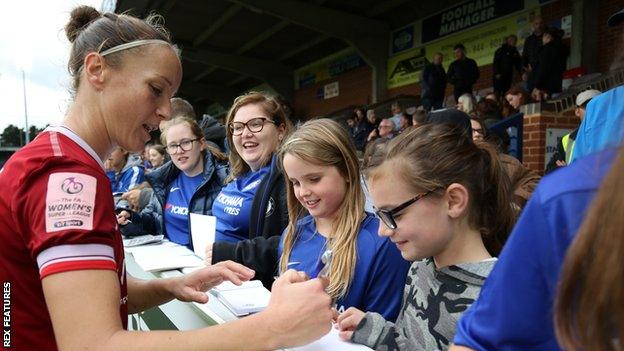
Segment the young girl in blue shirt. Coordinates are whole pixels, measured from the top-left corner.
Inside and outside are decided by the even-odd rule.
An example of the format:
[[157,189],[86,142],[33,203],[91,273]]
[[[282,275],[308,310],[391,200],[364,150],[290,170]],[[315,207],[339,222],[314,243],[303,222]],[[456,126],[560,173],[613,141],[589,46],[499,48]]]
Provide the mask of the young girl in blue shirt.
[[321,119],[305,123],[286,140],[280,149],[279,155],[287,182],[287,198],[289,217],[289,224],[283,235],[279,248],[280,261],[279,265],[281,273],[291,268],[305,272],[314,279],[325,266],[321,259],[326,250],[332,250],[333,256],[328,272],[330,282],[327,291],[335,299],[338,311],[351,307],[374,311],[393,321],[398,314],[407,271],[409,265],[390,241],[377,235],[379,220],[364,210],[364,197],[360,182],[359,165],[354,146],[346,131],[337,123],[328,119]]

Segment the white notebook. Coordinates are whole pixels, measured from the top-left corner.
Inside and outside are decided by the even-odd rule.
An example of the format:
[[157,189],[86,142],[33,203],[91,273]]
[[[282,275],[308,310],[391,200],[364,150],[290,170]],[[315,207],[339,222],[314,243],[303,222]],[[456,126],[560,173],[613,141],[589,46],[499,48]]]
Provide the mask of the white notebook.
[[216,296],[230,311],[237,316],[241,316],[261,311],[268,306],[271,295],[270,291],[263,286],[261,281],[257,280],[244,282],[241,286],[237,286],[228,281],[222,283],[211,290],[212,294]]

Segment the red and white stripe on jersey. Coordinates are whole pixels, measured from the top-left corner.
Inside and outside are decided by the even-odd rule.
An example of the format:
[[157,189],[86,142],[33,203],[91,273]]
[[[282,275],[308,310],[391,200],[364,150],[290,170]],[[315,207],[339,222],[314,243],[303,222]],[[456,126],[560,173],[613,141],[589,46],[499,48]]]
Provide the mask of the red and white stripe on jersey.
[[76,270],[95,269],[116,270],[117,266],[115,260],[113,247],[102,244],[73,244],[71,245],[62,245],[51,247],[43,251],[38,255],[37,260],[41,280],[48,275],[57,273]]

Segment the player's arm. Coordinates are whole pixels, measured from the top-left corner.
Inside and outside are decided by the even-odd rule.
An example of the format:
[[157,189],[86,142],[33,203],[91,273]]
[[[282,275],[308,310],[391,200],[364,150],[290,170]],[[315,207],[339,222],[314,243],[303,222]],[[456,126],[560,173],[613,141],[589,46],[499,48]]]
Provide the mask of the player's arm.
[[[241,349],[254,350],[265,350],[300,345],[316,339],[329,331],[331,323],[330,297],[323,291],[328,282],[317,279],[306,281],[293,271],[288,272],[276,282],[271,300],[266,310],[260,313],[229,323],[187,332],[171,331],[137,332],[127,331],[122,328],[119,312],[119,289],[118,278],[113,270],[79,270],[53,274],[45,277],[42,282],[43,290],[53,326],[59,350],[89,349],[94,350],[122,350],[131,348],[135,350],[237,350]],[[76,328],[76,323],[80,323],[80,328]]]
[[186,275],[179,277],[163,279],[143,280],[128,276],[128,307],[129,313],[136,313],[167,302],[173,299],[177,299],[186,302],[192,301],[202,303],[206,303],[208,298],[205,292],[209,289],[219,284],[225,280],[230,281],[237,285],[252,278],[255,275],[253,271],[240,264],[230,261],[224,261],[211,267],[207,267]]

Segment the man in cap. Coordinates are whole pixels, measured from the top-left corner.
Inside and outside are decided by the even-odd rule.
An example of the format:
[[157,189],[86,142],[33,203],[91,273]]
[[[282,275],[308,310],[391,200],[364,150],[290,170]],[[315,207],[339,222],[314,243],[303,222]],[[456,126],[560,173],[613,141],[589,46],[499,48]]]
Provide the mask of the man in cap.
[[[570,161],[576,138],[579,130],[578,127],[573,131],[565,135],[562,139],[558,141],[557,149],[549,161],[546,167],[546,174],[560,167],[566,166]],[[581,121],[584,119],[587,105],[593,97],[601,94],[600,91],[593,89],[589,89],[578,94],[576,98],[576,103],[575,114]]]

